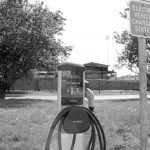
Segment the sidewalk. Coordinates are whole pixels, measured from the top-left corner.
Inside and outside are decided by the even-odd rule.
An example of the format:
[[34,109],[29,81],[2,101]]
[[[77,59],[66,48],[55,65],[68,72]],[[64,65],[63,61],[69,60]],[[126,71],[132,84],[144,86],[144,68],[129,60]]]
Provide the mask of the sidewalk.
[[[5,99],[33,99],[37,100],[35,99],[39,100],[37,99],[48,100],[57,100],[57,95],[51,95],[50,93],[48,94],[27,94],[14,96],[12,95],[6,95]],[[128,95],[130,94],[124,95],[126,94],[115,94],[113,95],[97,95],[95,96],[95,100],[135,100],[139,99],[139,95],[137,94],[132,95],[134,94],[132,94]],[[149,100],[150,96],[149,93],[147,97]]]

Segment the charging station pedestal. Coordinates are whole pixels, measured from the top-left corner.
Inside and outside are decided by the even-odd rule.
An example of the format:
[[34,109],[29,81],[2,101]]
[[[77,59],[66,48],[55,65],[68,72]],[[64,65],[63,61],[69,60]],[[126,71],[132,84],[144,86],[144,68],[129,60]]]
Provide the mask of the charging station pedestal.
[[[84,83],[85,75],[85,68],[83,65],[72,63],[63,63],[58,66],[58,100],[58,112],[59,112],[65,108],[74,105],[79,105],[84,106],[85,85]],[[62,134],[61,139],[62,137],[62,150],[70,150],[70,148],[72,140],[73,135],[71,134],[65,133],[65,130]],[[84,150],[84,137],[83,133],[79,134],[78,134],[76,138],[76,142],[74,148],[74,150]],[[83,84],[82,85],[82,86],[79,85]]]

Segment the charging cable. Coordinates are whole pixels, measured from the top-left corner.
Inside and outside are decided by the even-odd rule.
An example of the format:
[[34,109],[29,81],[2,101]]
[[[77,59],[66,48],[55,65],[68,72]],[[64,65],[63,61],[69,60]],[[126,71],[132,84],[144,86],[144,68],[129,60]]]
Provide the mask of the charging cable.
[[[97,118],[94,113],[85,107],[81,106],[71,106],[62,110],[56,117],[51,126],[46,143],[45,148],[45,150],[50,150],[50,144],[52,136],[56,126],[57,126],[58,123],[58,146],[59,150],[62,150],[61,137],[61,133],[62,129],[63,129],[70,134],[73,134],[72,143],[70,149],[71,150],[75,149],[74,148],[75,143],[76,139],[76,135],[79,133],[83,133],[87,131],[91,126],[91,133],[87,148],[87,150],[94,150],[96,141],[96,137],[98,136],[99,146],[99,150],[106,150],[106,140],[104,132],[102,126]],[[84,115],[81,115],[82,114]],[[67,122],[68,121],[70,122]]]

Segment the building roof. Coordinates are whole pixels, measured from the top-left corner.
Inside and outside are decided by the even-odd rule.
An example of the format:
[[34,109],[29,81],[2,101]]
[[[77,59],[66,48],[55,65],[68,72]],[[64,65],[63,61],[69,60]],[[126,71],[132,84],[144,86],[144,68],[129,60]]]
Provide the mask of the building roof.
[[63,63],[58,66],[58,70],[76,70],[85,71],[85,66],[84,66],[80,64],[69,62],[65,62]]
[[83,65],[86,67],[86,70],[97,70],[104,71],[108,71],[108,66],[110,65],[106,65],[98,63],[92,62],[90,62]]
[[89,62],[89,63],[84,64],[84,66],[89,66],[102,67],[108,67],[109,65],[102,64],[93,62]]

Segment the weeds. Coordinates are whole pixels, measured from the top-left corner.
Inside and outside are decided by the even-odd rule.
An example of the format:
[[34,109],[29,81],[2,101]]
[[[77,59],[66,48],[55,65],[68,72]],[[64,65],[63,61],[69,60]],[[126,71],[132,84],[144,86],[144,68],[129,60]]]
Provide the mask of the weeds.
[[[12,99],[5,103],[5,107],[0,107],[0,150],[43,150],[45,145],[46,139],[51,125],[57,113],[57,101],[31,100],[23,100],[23,102],[17,100],[17,104],[16,101]],[[140,122],[139,113],[139,105],[138,101],[118,102],[106,102],[96,101],[96,105],[95,112],[96,115],[100,121],[104,129],[106,135],[107,145],[107,150],[140,150],[139,147]],[[86,138],[87,142],[89,137],[87,133]],[[150,149],[150,140],[149,142],[148,149]],[[95,149],[98,149],[98,142]],[[148,133],[148,138],[150,137],[150,133]],[[148,113],[150,115],[150,108]],[[150,117],[148,118],[150,122]]]

